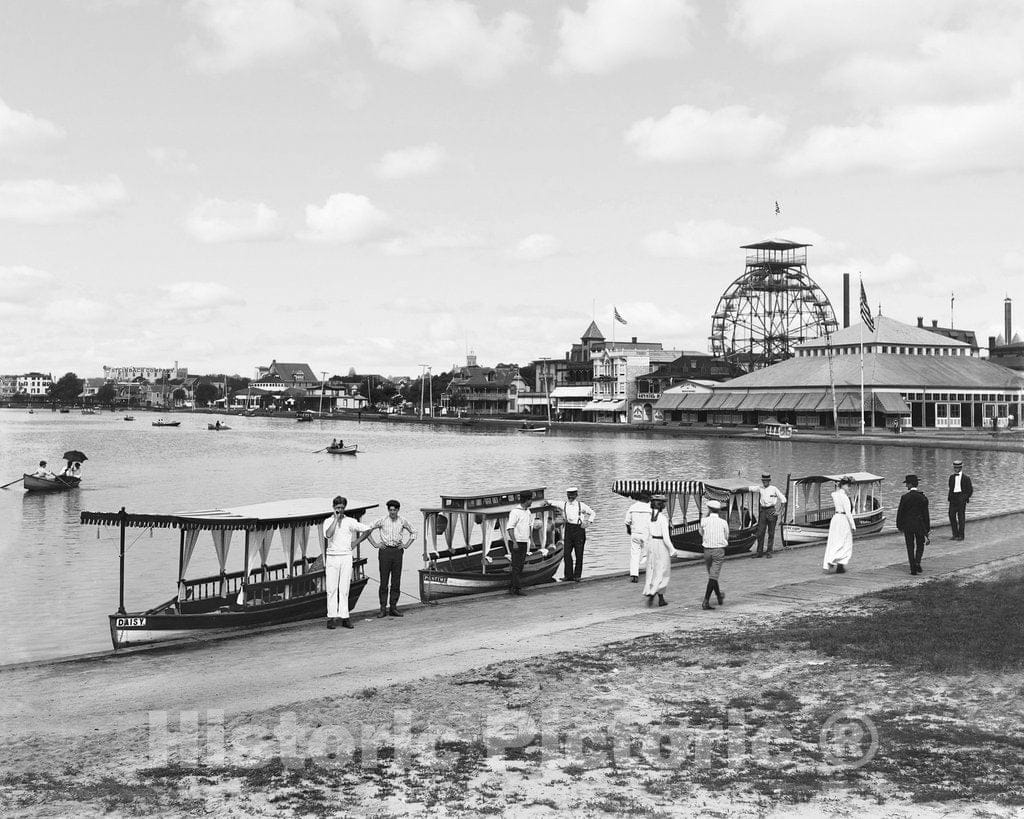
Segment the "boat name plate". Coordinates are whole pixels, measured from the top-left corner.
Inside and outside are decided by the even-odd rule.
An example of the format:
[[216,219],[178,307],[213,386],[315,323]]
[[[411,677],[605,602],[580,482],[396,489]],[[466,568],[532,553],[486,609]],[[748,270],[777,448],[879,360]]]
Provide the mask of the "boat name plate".
[[118,617],[115,621],[115,628],[144,628],[146,625],[146,617]]
[[423,579],[427,582],[431,582],[443,584],[448,584],[448,577],[444,575],[434,574],[425,574]]

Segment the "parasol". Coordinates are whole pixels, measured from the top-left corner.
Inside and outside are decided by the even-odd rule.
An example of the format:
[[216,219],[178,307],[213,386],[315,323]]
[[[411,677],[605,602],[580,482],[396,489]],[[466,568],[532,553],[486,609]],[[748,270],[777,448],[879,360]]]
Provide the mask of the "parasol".
[[78,450],[69,450],[62,455],[63,459],[69,462],[84,462],[88,457],[82,452]]

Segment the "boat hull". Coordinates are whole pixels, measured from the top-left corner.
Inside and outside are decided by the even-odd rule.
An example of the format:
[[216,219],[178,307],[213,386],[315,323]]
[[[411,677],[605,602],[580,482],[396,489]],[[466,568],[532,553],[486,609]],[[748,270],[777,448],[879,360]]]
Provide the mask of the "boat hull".
[[330,454],[335,455],[355,455],[358,451],[357,445],[351,445],[353,446],[340,447],[336,448],[332,447],[328,447],[326,451]]
[[[188,637],[215,634],[243,633],[248,629],[316,618],[326,616],[326,593],[320,592],[297,599],[248,607],[243,609],[224,605],[221,610],[181,614],[170,611],[133,612],[109,615],[109,628],[114,649],[150,644]],[[353,609],[368,581],[364,578],[352,581],[349,593],[349,609]]]
[[219,431],[230,430],[231,428],[230,426],[223,424],[219,425],[215,424],[208,424],[208,430]]
[[58,492],[67,491],[77,488],[80,483],[80,478],[65,477],[54,479],[47,479],[41,478],[28,474],[23,474],[23,486],[26,491],[45,492]]
[[[435,561],[434,568],[419,569],[420,599],[425,603],[486,592],[508,590],[510,582],[510,567],[507,559],[496,559],[493,564],[488,564],[486,574],[479,570],[458,571],[449,569]],[[563,548],[560,542],[557,546],[548,548],[546,557],[539,550],[528,553],[521,577],[521,586],[526,587],[550,583],[563,558]],[[475,556],[479,562],[479,553]]]
[[[801,525],[790,523],[781,523],[780,532],[782,540],[785,545],[793,545],[827,541],[829,525],[829,521],[823,521],[813,525]],[[856,527],[853,533],[854,539],[880,532],[884,525],[885,515],[877,512],[871,515],[860,518],[855,518]]]
[[[671,537],[673,546],[684,554],[678,557],[685,559],[691,559],[703,556],[704,550],[702,543],[702,537],[699,529],[674,533]],[[726,556],[748,552],[756,540],[756,527],[743,527],[745,528],[730,531],[728,542],[725,552]]]

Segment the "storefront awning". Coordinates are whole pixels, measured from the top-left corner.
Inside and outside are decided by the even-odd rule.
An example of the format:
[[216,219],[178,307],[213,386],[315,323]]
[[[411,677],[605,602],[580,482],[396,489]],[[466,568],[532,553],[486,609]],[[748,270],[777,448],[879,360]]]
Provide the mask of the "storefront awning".
[[887,415],[911,415],[911,410],[902,397],[896,393],[883,393],[874,393],[874,407],[876,411],[880,411]]
[[593,401],[587,404],[583,408],[582,412],[620,412],[624,411],[626,402],[624,400],[618,401],[605,400],[601,401]]
[[820,394],[803,394],[800,398],[795,408],[797,412],[810,412],[817,411],[820,405],[822,410],[826,409],[831,410],[831,400],[828,395]]
[[695,411],[703,408],[708,401],[713,396],[709,393],[666,393],[659,399],[654,408],[660,410],[677,410]]
[[778,395],[778,401],[773,409],[778,412],[795,411],[803,395],[795,393],[783,393]]
[[774,410],[781,396],[779,394],[767,393],[758,393],[744,396],[737,409],[743,411],[767,411]]
[[581,386],[560,386],[555,388],[551,393],[551,398],[562,399],[589,399],[592,397],[593,387],[589,385]]

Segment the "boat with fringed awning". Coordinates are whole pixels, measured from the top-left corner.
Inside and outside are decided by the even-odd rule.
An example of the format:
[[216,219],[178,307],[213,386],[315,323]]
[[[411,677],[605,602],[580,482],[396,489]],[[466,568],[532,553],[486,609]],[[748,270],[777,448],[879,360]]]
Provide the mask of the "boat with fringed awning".
[[784,544],[789,545],[827,541],[831,519],[836,514],[832,494],[844,478],[851,479],[848,490],[855,527],[852,537],[856,538],[881,532],[886,518],[882,498],[882,485],[884,477],[865,472],[853,472],[844,474],[822,475],[811,475],[799,477],[788,476],[786,492],[787,500],[781,519],[780,534]]
[[615,493],[633,499],[658,494],[666,496],[666,511],[671,522],[671,536],[673,547],[685,553],[683,557],[693,558],[703,554],[702,536],[699,527],[700,518],[707,516],[707,500],[715,500],[721,504],[721,516],[728,522],[730,530],[726,555],[732,555],[748,551],[755,540],[759,507],[758,492],[751,488],[758,482],[739,478],[700,480],[672,479],[629,479],[614,481],[612,488]]
[[[331,498],[303,498],[242,506],[163,514],[128,513],[124,508],[117,512],[81,512],[82,525],[112,526],[120,529],[119,607],[108,619],[114,649],[223,630],[241,630],[322,616],[326,614],[326,600],[322,522],[333,514]],[[124,601],[125,573],[125,541],[127,529],[177,530],[179,558],[176,595],[147,610],[127,612]],[[202,543],[212,547],[219,573],[189,578],[188,571],[197,547]],[[356,545],[348,606],[354,607],[366,583],[365,561]],[[356,519],[379,504],[349,503],[346,514]],[[241,539],[241,568],[228,569],[229,555]],[[284,555],[281,562],[270,563],[275,542]],[[317,546],[318,554],[308,554],[311,540]]]

